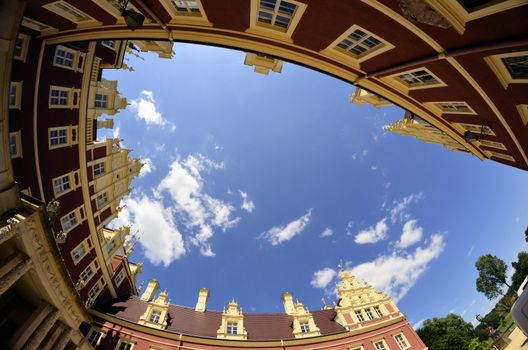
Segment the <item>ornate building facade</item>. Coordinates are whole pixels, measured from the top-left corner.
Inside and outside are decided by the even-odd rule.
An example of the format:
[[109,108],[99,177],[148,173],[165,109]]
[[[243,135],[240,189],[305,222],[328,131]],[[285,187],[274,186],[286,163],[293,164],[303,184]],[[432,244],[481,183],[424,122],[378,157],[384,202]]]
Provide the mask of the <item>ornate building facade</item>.
[[341,1],[293,0],[129,0],[126,8],[145,17],[144,24],[130,31],[130,18],[124,18],[118,0],[4,0],[0,8],[0,167],[0,312],[5,316],[0,328],[9,349],[135,349],[288,348],[376,350],[426,349],[392,300],[342,270],[338,304],[318,310],[308,310],[289,293],[283,293],[284,314],[246,314],[234,299],[221,311],[207,310],[208,289],[201,289],[195,309],[170,304],[167,292],[156,293],[160,285],[152,280],[140,297],[135,283],[142,266],[128,261],[131,252],[130,227],[111,229],[106,226],[119,213],[121,200],[142,167],[116,139],[98,140],[98,130],[114,126],[112,117],[127,104],[117,91],[117,82],[102,79],[102,69],[132,69],[123,62],[127,50],[151,51],[170,59],[174,40],[230,47],[248,52],[245,63],[260,73],[281,72],[283,61],[292,61],[334,76],[357,86],[351,102],[380,106],[395,104],[408,111],[405,119],[390,126],[390,130],[523,169],[528,169],[528,28],[521,19],[528,17],[528,5],[525,0],[486,1],[386,0]]

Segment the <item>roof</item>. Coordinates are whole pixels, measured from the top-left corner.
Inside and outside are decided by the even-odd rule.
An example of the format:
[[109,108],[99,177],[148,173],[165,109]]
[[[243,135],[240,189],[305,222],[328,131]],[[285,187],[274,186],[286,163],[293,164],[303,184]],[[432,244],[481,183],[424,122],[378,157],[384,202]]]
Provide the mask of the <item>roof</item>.
[[[197,312],[194,308],[170,304],[169,309],[169,314],[167,330],[188,335],[215,338],[222,319],[222,312],[209,310]],[[293,317],[283,313],[244,313],[244,327],[247,332],[247,340],[265,340],[288,339],[294,338],[292,331]],[[136,323],[147,309],[148,303],[137,296],[124,296],[110,301],[97,307],[97,311]],[[344,328],[334,321],[336,313],[333,309],[311,311],[314,321],[322,335],[344,332]]]

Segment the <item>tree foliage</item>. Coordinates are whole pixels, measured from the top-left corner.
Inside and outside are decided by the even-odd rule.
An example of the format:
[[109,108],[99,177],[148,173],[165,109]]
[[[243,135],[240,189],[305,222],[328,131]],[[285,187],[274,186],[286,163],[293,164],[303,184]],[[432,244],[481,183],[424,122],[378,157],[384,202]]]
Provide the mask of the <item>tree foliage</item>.
[[425,321],[422,327],[416,331],[420,337],[428,347],[431,350],[444,350],[467,349],[475,336],[473,327],[471,323],[465,322],[461,316],[454,314],[449,314],[443,318],[435,318]]
[[476,262],[475,265],[479,273],[479,275],[476,281],[476,285],[477,291],[482,292],[489,300],[493,299],[499,295],[504,295],[502,289],[503,285],[510,287],[506,280],[507,264],[499,258],[490,254],[482,255]]
[[517,257],[518,259],[517,261],[512,263],[512,267],[516,270],[515,271],[512,277],[511,283],[511,287],[513,290],[513,292],[516,292],[528,274],[528,252],[519,252]]

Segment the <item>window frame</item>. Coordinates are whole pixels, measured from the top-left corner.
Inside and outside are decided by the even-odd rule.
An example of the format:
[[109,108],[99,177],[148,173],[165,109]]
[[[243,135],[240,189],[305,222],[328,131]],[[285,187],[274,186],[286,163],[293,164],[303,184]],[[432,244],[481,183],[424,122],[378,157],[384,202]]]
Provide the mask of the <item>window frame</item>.
[[[424,103],[435,115],[440,116],[444,114],[467,115],[475,115],[477,114],[471,106],[465,101],[434,101],[432,102],[428,102]],[[456,111],[443,108],[442,105],[447,105],[448,104],[452,105],[457,104],[463,104],[469,110],[465,111]]]
[[[76,265],[81,261],[82,261],[85,256],[90,252],[93,247],[92,243],[91,245],[91,241],[89,238],[84,240],[75,247],[70,251],[70,254],[75,265]],[[77,253],[82,247],[83,254],[81,255],[77,254]]]
[[108,198],[108,193],[105,191],[101,192],[96,195],[96,204],[98,211],[106,207],[110,202]]
[[238,333],[238,322],[236,321],[226,321],[226,334],[231,335],[237,335]]
[[373,307],[374,311],[378,317],[379,318],[383,317],[384,316],[382,310],[381,312],[381,308],[379,306],[375,306]]
[[149,317],[148,319],[150,323],[159,324],[160,324],[161,317],[163,312],[160,310],[156,309],[152,309],[150,313],[149,312]]
[[274,29],[273,27],[260,24],[258,24],[258,13],[260,8],[259,6],[260,0],[251,0],[250,13],[250,26],[246,31],[247,33],[259,35],[278,40],[293,43],[293,39],[291,37],[299,23],[308,5],[294,0],[279,0],[289,2],[297,6],[286,31],[282,31],[279,29]]
[[[423,66],[389,75],[382,78],[381,79],[390,85],[403,92],[407,93],[413,90],[420,90],[432,88],[447,87],[445,86],[449,86],[444,82],[435,74],[431,70]],[[412,74],[420,71],[424,71],[435,79],[437,83],[414,85],[410,85],[404,82],[399,76],[407,74]]]
[[[83,11],[79,9],[73,5],[67,2],[62,0],[51,2],[41,6],[42,7],[74,23],[79,27],[86,26],[91,26],[96,25],[101,23],[94,18]],[[75,12],[83,16],[87,19],[80,19],[68,11]],[[64,7],[69,8],[69,11],[62,8],[58,5],[62,5]]]
[[[16,109],[21,110],[22,106],[21,102],[22,96],[23,81],[17,81],[19,82],[11,81],[9,86],[8,103],[9,109]],[[15,92],[14,97],[15,100],[13,105],[11,102],[11,94],[13,87]]]
[[115,350],[121,350],[121,345],[126,344],[131,346],[127,349],[125,350],[132,350],[136,344],[135,342],[129,339],[126,339],[120,338],[115,348]]
[[528,51],[518,51],[516,52],[512,52],[494,55],[488,56],[484,58],[490,68],[494,73],[504,89],[507,89],[510,84],[528,84],[528,78],[513,78],[505,64],[501,59],[506,58],[521,56],[528,56]]
[[503,150],[507,151],[507,150],[506,146],[502,143],[490,140],[480,139],[482,140],[477,141],[480,146],[483,146],[496,149]]
[[[78,142],[77,138],[78,134],[78,126],[62,126],[60,127],[54,127],[48,128],[48,146],[50,150],[70,146],[76,145]],[[52,139],[62,139],[62,136],[57,136],[53,138],[52,137],[51,133],[55,131],[62,131],[63,129],[66,133],[65,137],[67,141],[64,143],[52,144]],[[75,133],[75,139],[72,137]]]
[[[86,285],[95,275],[97,271],[97,269],[95,268],[93,263],[90,263],[79,275],[79,279],[82,279],[83,283]],[[86,276],[83,276],[87,270],[91,271],[91,273],[86,279]]]
[[[12,132],[9,133],[9,154],[11,159],[19,158],[23,158],[22,142],[21,137],[21,132],[19,129],[18,131]],[[14,144],[15,152],[12,152],[12,148],[11,148]],[[13,140],[14,138],[14,143],[12,142]]]
[[[100,329],[92,326],[86,336],[86,339],[89,344],[95,348],[98,346],[100,341],[104,334],[104,332]],[[91,342],[90,340],[91,336],[94,332],[95,333],[99,334],[95,343],[95,344],[92,343],[93,339],[93,337]]]
[[[106,174],[106,165],[104,161],[100,161],[93,164],[93,168],[92,169],[93,173],[93,177],[96,178],[100,177]],[[97,165],[97,170],[96,168]],[[99,173],[96,173],[97,172]]]
[[[392,335],[399,348],[399,349],[404,350],[409,349],[411,346],[408,340],[403,333],[404,332],[400,332],[396,334],[394,334]],[[398,339],[398,337],[400,337],[402,342],[406,345],[402,345]]]
[[117,287],[121,287],[120,286],[123,282],[124,281],[126,276],[125,275],[125,271],[123,267],[115,276],[114,279],[114,281]]
[[[73,190],[74,188],[74,177],[72,173],[67,173],[69,174],[64,174],[59,176],[52,179],[52,184],[55,198],[57,198]],[[57,191],[57,185],[55,182],[59,180],[64,180],[66,177],[68,181],[68,188]],[[63,187],[64,183],[63,181],[59,186]]]
[[97,109],[108,109],[109,94],[98,92],[95,94],[94,103],[94,108]]
[[301,333],[310,333],[310,326],[308,321],[300,321],[299,323],[299,327],[301,331]]
[[374,320],[375,318],[373,313],[372,312],[371,308],[365,308],[364,310],[366,315],[367,315],[368,320],[371,321],[369,320]]
[[[84,68],[84,62],[85,54],[78,50],[72,49],[62,45],[56,45],[53,61],[53,66],[78,72],[83,72]],[[70,66],[63,64],[57,62],[58,52],[63,51],[69,53],[74,56],[71,59],[73,65]]]
[[496,152],[490,151],[491,157],[492,157],[504,160],[515,163],[516,161],[514,157],[510,155],[498,152]]
[[362,312],[362,310],[354,310],[356,317],[359,321],[361,323],[365,322],[366,320]]
[[[340,61],[344,61],[351,65],[353,68],[360,69],[360,64],[363,62],[388,51],[396,47],[388,41],[356,24],[354,24],[325,48],[320,53]],[[351,35],[355,30],[360,30],[381,42],[381,46],[367,51],[363,54],[354,56],[353,54],[344,52],[340,49],[337,48],[340,43]]]
[[213,26],[213,23],[209,22],[206,13],[202,4],[200,0],[195,0],[199,8],[199,15],[187,15],[180,12],[175,9],[172,0],[161,0],[160,2],[167,12],[171,17],[170,24],[188,24],[192,25]]
[[[116,51],[117,46],[116,44],[116,40],[108,39],[104,40],[101,40],[101,44],[102,46],[107,48],[113,51]],[[112,42],[112,45],[110,45],[106,42]]]
[[[375,350],[389,350],[389,348],[387,344],[384,339],[380,339],[372,341],[372,344]],[[378,348],[376,344],[380,344],[380,343],[382,344],[382,348]]]
[[[61,86],[51,85],[49,90],[48,107],[50,109],[63,109],[67,108],[71,109],[75,108],[79,108],[80,98],[79,93],[80,95],[80,89],[70,88],[65,87]],[[61,96],[56,97],[52,96],[53,91],[67,92],[66,104],[52,104],[52,98],[65,98]],[[73,101],[76,100],[76,103]]]
[[17,41],[18,39],[22,40],[22,42],[20,46],[20,54],[17,54],[17,44],[15,41],[15,49],[13,54],[13,58],[21,61],[24,62],[26,61],[29,45],[30,40],[30,36],[26,34],[22,33],[18,33],[17,37]]
[[[92,300],[90,301],[95,302],[103,290],[104,289],[104,285],[102,277],[92,286],[92,288],[87,292],[88,300]],[[97,288],[99,289],[97,291],[94,296],[92,292]]]

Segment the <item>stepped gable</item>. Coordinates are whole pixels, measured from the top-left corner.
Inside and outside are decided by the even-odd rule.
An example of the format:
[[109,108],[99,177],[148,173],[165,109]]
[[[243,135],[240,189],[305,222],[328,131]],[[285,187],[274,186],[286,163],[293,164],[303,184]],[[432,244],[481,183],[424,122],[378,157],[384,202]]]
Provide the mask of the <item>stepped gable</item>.
[[[167,330],[172,332],[204,337],[216,338],[218,328],[221,323],[222,312],[208,310],[204,312],[197,312],[194,308],[170,304],[169,309],[169,322]],[[293,318],[285,313],[244,313],[244,325],[248,334],[248,340],[266,340],[293,339],[292,326]],[[95,310],[132,322],[137,323],[139,319],[145,312],[149,303],[136,296],[129,296],[115,299],[107,303],[99,305]],[[321,335],[337,333],[346,331],[343,327],[334,321],[336,314],[333,309],[311,311],[317,326],[321,329]]]

